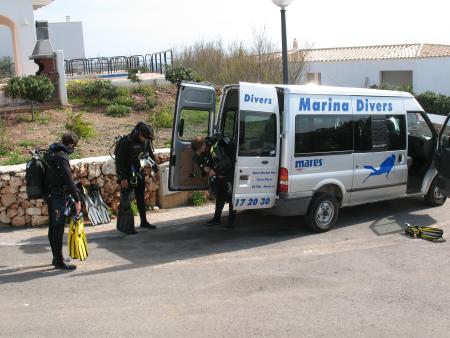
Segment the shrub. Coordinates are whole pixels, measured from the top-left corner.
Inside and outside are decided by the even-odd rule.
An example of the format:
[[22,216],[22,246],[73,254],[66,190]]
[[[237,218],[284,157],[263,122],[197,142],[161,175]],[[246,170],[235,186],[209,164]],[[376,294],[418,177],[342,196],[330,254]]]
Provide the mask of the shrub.
[[162,128],[172,128],[173,124],[173,113],[170,107],[168,106],[164,106],[162,107],[156,111],[152,112],[149,113],[148,119],[150,123],[153,127],[157,129]]
[[118,96],[113,102],[113,104],[121,105],[129,107],[133,107],[135,103],[132,97],[128,96]]
[[135,68],[136,69],[130,69],[128,70],[128,74],[127,79],[133,83],[138,84],[139,84],[139,87],[142,82],[142,78],[140,76],[140,70]]
[[116,95],[120,97],[121,96],[130,96],[131,90],[129,88],[125,87],[117,87],[116,90]]
[[447,115],[450,114],[450,97],[432,92],[428,91],[428,92],[423,93],[416,96],[418,101],[427,113],[431,113],[443,115]]
[[95,136],[95,130],[92,123],[85,120],[83,112],[79,112],[75,113],[71,111],[67,111],[67,119],[65,125],[66,130],[74,132],[79,138],[91,138]]
[[165,77],[167,81],[169,81],[174,84],[178,83],[182,81],[191,81],[197,82],[201,81],[199,75],[195,73],[192,69],[183,67],[184,66],[168,66],[166,69],[165,73]]
[[111,104],[111,101],[115,99],[118,95],[118,89],[114,87],[111,81],[102,79],[98,79],[94,80],[80,80],[70,81],[67,86],[68,95],[71,100],[75,98],[75,101],[81,100],[85,104],[96,106],[103,106]]
[[32,118],[34,121],[35,111],[35,103],[37,102],[42,103],[51,99],[55,91],[55,86],[47,76],[37,76],[32,75],[24,77],[15,77],[10,79],[7,84],[4,90],[5,95],[13,99],[20,99],[27,100],[31,102],[32,114]]
[[154,96],[155,94],[155,90],[153,86],[149,85],[143,85],[141,86],[132,88],[131,91],[132,94],[137,94],[145,96],[145,97],[150,96]]
[[193,205],[196,206],[201,206],[205,204],[206,200],[205,195],[203,191],[193,191],[192,194],[191,200]]
[[106,110],[106,115],[114,117],[122,117],[130,115],[130,114],[132,110],[131,108],[125,105],[118,104],[115,104],[108,106]]

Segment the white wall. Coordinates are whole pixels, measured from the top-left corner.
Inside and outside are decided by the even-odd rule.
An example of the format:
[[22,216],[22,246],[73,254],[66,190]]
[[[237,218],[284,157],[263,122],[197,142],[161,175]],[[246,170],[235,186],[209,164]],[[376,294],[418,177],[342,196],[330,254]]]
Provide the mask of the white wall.
[[430,58],[426,59],[381,60],[373,61],[353,61],[331,62],[313,62],[306,65],[307,72],[316,73],[321,73],[321,85],[356,87],[365,87],[367,77],[367,86],[380,84],[382,71],[400,71],[404,70],[413,71],[413,88],[418,93],[426,91],[432,91],[444,94],[450,96],[450,58]]
[[60,23],[49,23],[49,37],[52,44],[55,50],[63,50],[66,59],[70,59],[85,58],[85,52],[83,32],[82,22],[62,22]]
[[37,68],[33,61],[28,59],[34,48],[36,41],[36,35],[33,9],[31,0],[0,0],[0,22],[1,20],[1,15],[15,22],[15,31],[17,47],[17,74],[32,74],[36,72]]

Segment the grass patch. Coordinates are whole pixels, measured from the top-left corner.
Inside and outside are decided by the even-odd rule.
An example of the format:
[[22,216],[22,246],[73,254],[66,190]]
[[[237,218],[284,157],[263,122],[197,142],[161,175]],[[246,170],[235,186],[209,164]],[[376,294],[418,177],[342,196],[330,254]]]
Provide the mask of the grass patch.
[[205,195],[203,191],[193,191],[192,194],[191,201],[194,206],[201,206],[205,204],[206,200],[206,199]]
[[163,106],[156,110],[149,113],[148,116],[148,120],[152,126],[153,127],[158,129],[163,128],[172,128],[173,124],[173,113],[170,106]]
[[17,151],[12,151],[8,153],[7,152],[6,158],[1,163],[1,165],[14,165],[21,164],[25,163],[29,161],[30,157],[29,155],[24,155]]
[[39,142],[32,140],[23,140],[19,142],[18,145],[25,148],[34,147],[39,144],[37,143]]

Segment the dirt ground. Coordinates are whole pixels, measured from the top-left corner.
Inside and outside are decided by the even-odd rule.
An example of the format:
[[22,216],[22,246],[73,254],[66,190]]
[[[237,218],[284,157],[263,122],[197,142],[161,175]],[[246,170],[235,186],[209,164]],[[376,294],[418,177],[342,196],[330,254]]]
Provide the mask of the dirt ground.
[[[8,113],[3,116],[6,122],[6,130],[3,144],[4,143],[8,151],[15,151],[23,155],[29,154],[29,151],[39,147],[48,147],[49,144],[56,142],[65,131],[64,127],[67,117],[68,111],[72,110],[75,112],[84,111],[84,119],[92,123],[96,131],[95,137],[88,139],[82,139],[79,144],[77,157],[88,157],[108,155],[115,136],[128,134],[138,121],[147,121],[147,112],[134,112],[126,117],[116,118],[108,116],[104,114],[105,107],[96,108],[80,106],[73,106],[70,108],[60,108],[44,110],[39,113],[35,121],[31,121],[31,112],[12,112]],[[165,106],[174,107],[176,92],[176,87],[158,88],[155,94],[157,94],[158,106]],[[170,143],[171,135],[171,129],[160,129],[158,132],[158,141],[155,147],[165,147]],[[7,155],[0,156],[0,161],[6,160]]]

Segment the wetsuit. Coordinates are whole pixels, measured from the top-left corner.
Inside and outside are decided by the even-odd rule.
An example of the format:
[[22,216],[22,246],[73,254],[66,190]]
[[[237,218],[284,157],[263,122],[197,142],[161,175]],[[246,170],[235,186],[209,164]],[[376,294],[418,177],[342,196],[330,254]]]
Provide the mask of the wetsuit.
[[46,171],[45,182],[46,192],[45,194],[49,212],[49,227],[48,236],[54,260],[60,263],[63,259],[62,249],[63,245],[63,238],[65,223],[65,218],[64,211],[71,196],[75,202],[80,202],[79,192],[73,178],[68,154],[69,154],[68,148],[58,142],[49,146],[49,151],[44,156],[45,162],[49,166]]
[[128,193],[133,189],[135,194],[136,202],[142,224],[147,222],[146,216],[145,195],[145,175],[140,160],[142,157],[149,156],[155,163],[152,168],[155,173],[159,171],[150,140],[143,143],[140,141],[137,133],[131,133],[131,134],[123,137],[119,142],[115,159],[117,175],[119,177],[119,181],[126,179],[129,183]]

